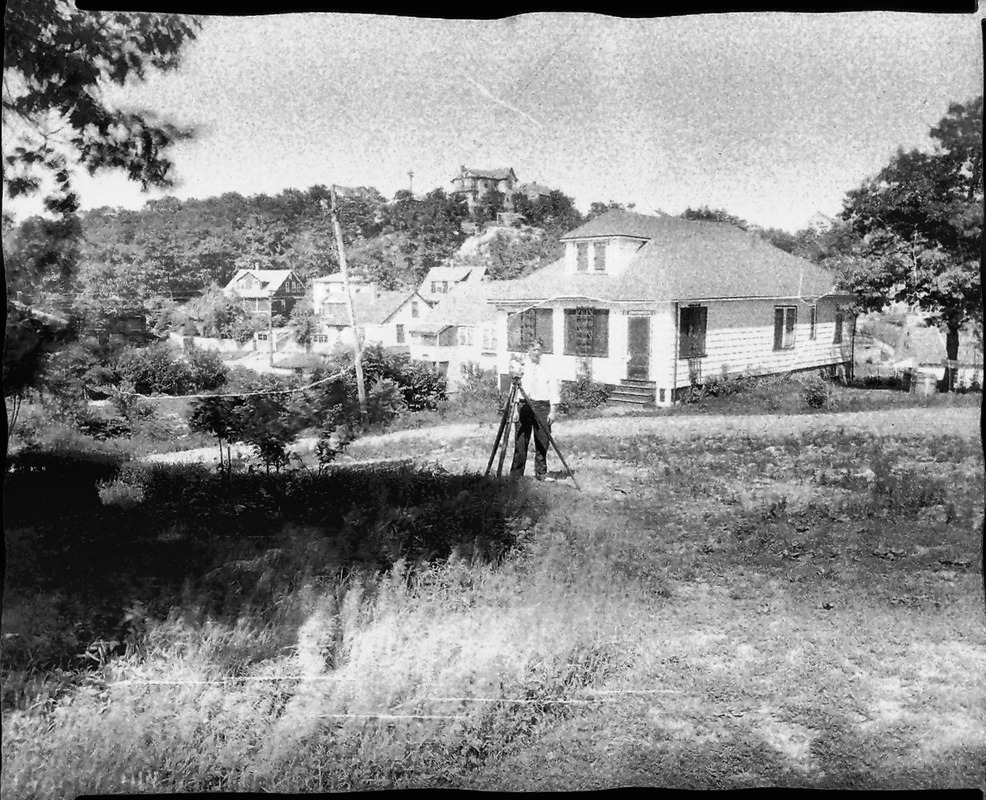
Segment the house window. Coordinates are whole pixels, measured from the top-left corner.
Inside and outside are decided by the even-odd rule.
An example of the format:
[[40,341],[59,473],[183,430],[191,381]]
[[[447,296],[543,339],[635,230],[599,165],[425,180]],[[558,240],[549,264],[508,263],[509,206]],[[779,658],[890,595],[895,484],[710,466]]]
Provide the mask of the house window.
[[844,312],[841,310],[837,310],[835,316],[835,328],[833,344],[841,344],[843,340]]
[[524,311],[508,315],[507,321],[508,331],[508,337],[507,350],[514,352],[525,352],[535,338],[541,339],[544,353],[553,353],[553,309],[528,309]]
[[809,339],[812,340],[816,339],[817,311],[817,305],[811,305],[809,312]]
[[419,318],[419,303],[416,301],[412,301],[411,306],[411,314],[412,318]]
[[606,241],[594,242],[594,251],[593,268],[595,272],[606,272]]
[[793,306],[775,307],[774,322],[774,350],[791,349],[795,346],[795,328],[797,317],[797,308]]
[[256,337],[257,341],[268,341],[268,332],[257,332]]
[[485,352],[496,352],[497,340],[495,329],[491,326],[484,326],[483,331],[483,340],[482,347]]
[[707,307],[701,306],[690,306],[679,308],[679,358],[695,358],[704,357],[706,353]]
[[402,324],[396,324],[396,341],[399,345],[405,343],[405,326]]
[[588,262],[589,242],[578,242],[576,246],[577,250],[577,263],[576,268],[578,272],[588,272]]
[[474,330],[472,326],[458,326],[458,344],[461,346],[472,346],[474,342]]
[[565,310],[565,343],[564,352],[566,355],[608,357],[608,331],[609,311],[605,309],[586,307]]

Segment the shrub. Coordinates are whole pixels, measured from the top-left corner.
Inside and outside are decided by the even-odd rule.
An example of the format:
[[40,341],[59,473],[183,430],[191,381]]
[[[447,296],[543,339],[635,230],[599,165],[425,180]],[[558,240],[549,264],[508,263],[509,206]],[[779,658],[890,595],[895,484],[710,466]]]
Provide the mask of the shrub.
[[498,376],[495,369],[486,370],[472,362],[462,365],[463,378],[456,391],[450,398],[450,409],[461,415],[479,416],[501,411],[506,398],[499,388]]
[[226,379],[227,371],[217,354],[192,350],[186,358],[181,358],[168,344],[160,343],[146,348],[130,348],[122,354],[117,363],[117,369],[122,378],[132,384],[135,391],[141,394],[165,394],[178,395],[215,389],[223,385]]
[[125,509],[131,509],[143,502],[144,496],[143,490],[140,486],[136,486],[119,479],[111,481],[103,482],[97,484],[100,501],[106,506],[113,506]]
[[[408,411],[436,410],[441,402],[447,399],[447,382],[445,377],[426,365],[411,362],[406,354],[385,352],[380,344],[376,344],[364,349],[362,361],[364,377],[367,386],[372,386],[374,381],[384,379],[392,381],[401,390],[404,404]],[[351,397],[356,397],[355,369],[348,354],[343,354],[338,363],[344,374],[344,379]]]
[[805,405],[809,408],[814,409],[822,409],[829,405],[831,398],[831,390],[829,384],[820,378],[816,378],[806,382],[803,391],[803,397]]
[[586,410],[597,408],[606,402],[609,396],[609,390],[603,385],[586,378],[581,378],[574,382],[563,382],[560,394],[560,404],[561,410],[567,412],[573,409]]

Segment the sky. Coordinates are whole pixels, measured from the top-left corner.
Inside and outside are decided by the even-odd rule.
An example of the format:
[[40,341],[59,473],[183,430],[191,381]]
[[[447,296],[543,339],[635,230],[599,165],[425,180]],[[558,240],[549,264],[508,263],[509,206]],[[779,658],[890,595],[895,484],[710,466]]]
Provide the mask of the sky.
[[563,190],[585,211],[594,200],[636,203],[636,211],[678,213],[688,207],[719,207],[760,226],[798,230],[819,213],[834,217],[846,192],[878,172],[899,148],[930,147],[928,132],[950,105],[983,93],[981,16],[873,12],[830,14],[752,13],[633,19],[576,13],[529,14],[498,20],[450,20],[322,13],[245,17],[208,17],[177,71],[105,93],[112,105],[149,110],[198,130],[195,139],[174,148],[176,187],[146,195],[120,176],[77,179],[84,209],[106,205],[138,208],[149,196],[208,197],[232,191],[248,195],[326,184],[374,186],[388,197],[411,186],[415,192],[450,186],[460,167],[512,167],[520,181],[535,181]]

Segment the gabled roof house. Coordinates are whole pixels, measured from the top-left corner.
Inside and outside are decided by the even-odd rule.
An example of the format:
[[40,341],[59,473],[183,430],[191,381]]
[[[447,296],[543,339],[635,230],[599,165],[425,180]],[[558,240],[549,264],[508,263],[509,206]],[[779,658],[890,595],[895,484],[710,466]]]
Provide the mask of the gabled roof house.
[[[407,326],[427,314],[430,304],[416,291],[380,291],[371,283],[364,283],[351,287],[354,316],[363,336],[364,343],[378,343],[389,348],[406,348],[408,344]],[[339,343],[352,343],[352,327],[344,292],[323,291],[327,286],[332,287],[333,281],[323,281],[322,291],[318,292],[315,311],[320,329],[314,338],[315,349],[328,349]]]
[[838,369],[850,360],[848,332],[842,308],[852,298],[836,290],[832,276],[815,265],[780,250],[759,237],[731,225],[610,210],[560,238],[566,250],[561,259],[519,280],[498,282],[490,300],[500,312],[498,370],[505,378],[511,354],[524,351],[534,336],[543,340],[546,359],[554,363],[565,380],[586,376],[612,387],[615,401],[670,403],[690,386],[729,374],[765,374],[817,368]]
[[454,390],[456,382],[470,371],[472,365],[485,369],[495,369],[497,349],[496,331],[497,327],[497,311],[489,302],[491,282],[468,280],[455,285],[444,298],[420,320],[409,325],[410,343],[410,355],[413,360],[430,363],[449,378],[450,387]]
[[298,300],[305,296],[306,290],[304,282],[289,269],[279,270],[250,269],[238,269],[223,291],[229,296],[238,298],[245,310],[257,313],[271,313],[288,315]]
[[447,293],[458,284],[464,281],[476,281],[485,279],[486,268],[482,266],[438,266],[430,268],[419,288],[419,293],[431,303],[436,303],[442,300]]

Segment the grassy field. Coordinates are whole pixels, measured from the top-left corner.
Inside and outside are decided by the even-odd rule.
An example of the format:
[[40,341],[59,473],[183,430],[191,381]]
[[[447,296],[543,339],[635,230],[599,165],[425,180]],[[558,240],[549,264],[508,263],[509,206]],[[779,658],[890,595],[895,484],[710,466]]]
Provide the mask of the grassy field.
[[936,398],[912,407],[804,414],[694,412],[560,421],[555,432],[583,490],[576,490],[553,458],[554,484],[502,483],[481,478],[495,431],[491,422],[421,428],[356,441],[343,463],[326,475],[237,476],[227,485],[202,467],[36,465],[9,474],[5,493],[8,569],[3,620],[3,796],[68,797],[79,793],[214,790],[306,791],[422,787],[525,790],[588,789],[633,785],[697,788],[780,786],[881,789],[982,787],[986,757],[986,630],[981,569],[984,477],[977,398]]

